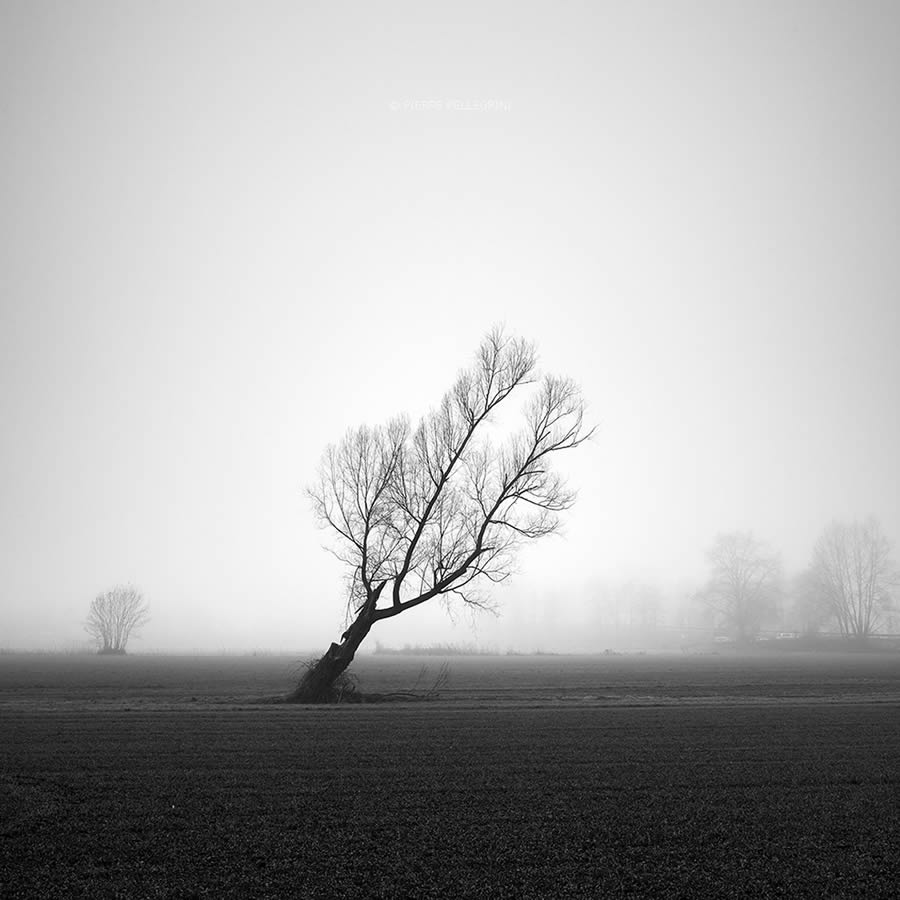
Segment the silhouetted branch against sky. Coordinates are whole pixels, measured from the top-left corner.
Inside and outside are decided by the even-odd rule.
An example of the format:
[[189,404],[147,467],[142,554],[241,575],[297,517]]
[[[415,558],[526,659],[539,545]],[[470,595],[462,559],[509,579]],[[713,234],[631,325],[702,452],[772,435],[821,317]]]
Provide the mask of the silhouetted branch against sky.
[[[554,454],[575,448],[591,437],[593,430],[584,426],[584,402],[573,380],[538,374],[535,346],[495,328],[482,341],[472,366],[463,370],[440,402],[413,429],[403,417],[382,426],[358,426],[325,451],[317,481],[308,491],[316,518],[334,533],[339,548],[336,553],[350,568],[349,611],[358,611],[376,589],[389,586],[390,603],[378,609],[376,619],[387,618],[447,593],[476,606],[486,602],[469,588],[505,579],[520,542],[552,534],[559,526],[559,514],[570,508],[576,496],[551,467]],[[523,414],[525,424],[493,447],[484,433],[500,405],[531,388],[532,395]]]

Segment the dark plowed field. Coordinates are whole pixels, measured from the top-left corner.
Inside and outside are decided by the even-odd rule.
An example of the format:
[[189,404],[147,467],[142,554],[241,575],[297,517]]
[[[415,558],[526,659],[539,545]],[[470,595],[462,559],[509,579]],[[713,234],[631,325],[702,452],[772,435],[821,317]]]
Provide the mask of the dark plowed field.
[[[482,702],[457,679],[457,694],[431,702],[312,708],[250,703],[247,697],[270,686],[263,676],[243,695],[223,675],[217,692],[209,674],[181,687],[137,657],[104,669],[84,663],[81,686],[53,699],[34,683],[34,670],[2,660],[0,675],[0,897],[18,897],[866,897],[895,897],[900,879],[900,706],[895,701],[897,660],[847,661],[840,675],[821,671],[820,683],[836,685],[833,696],[813,690],[818,663],[793,661],[801,687],[792,689],[778,669],[767,680],[760,660],[673,661],[678,671],[663,678],[652,663],[598,661],[592,675],[587,661],[555,661],[559,684],[541,687],[527,661],[519,661],[522,691]],[[403,661],[378,686],[416,678],[422,661]],[[500,677],[488,660],[481,681]],[[239,708],[221,698],[239,694]],[[466,680],[478,661],[465,661]]]

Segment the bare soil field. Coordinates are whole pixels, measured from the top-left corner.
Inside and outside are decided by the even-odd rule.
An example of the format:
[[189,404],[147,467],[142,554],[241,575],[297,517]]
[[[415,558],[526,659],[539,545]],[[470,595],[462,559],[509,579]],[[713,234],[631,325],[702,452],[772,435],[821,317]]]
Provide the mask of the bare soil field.
[[[900,662],[896,655],[780,656],[459,658],[450,659],[450,679],[437,700],[302,708],[270,701],[290,688],[294,660],[272,657],[0,657],[0,897],[896,897],[900,876]],[[363,689],[385,693],[429,686],[442,661],[367,657],[358,664]]]

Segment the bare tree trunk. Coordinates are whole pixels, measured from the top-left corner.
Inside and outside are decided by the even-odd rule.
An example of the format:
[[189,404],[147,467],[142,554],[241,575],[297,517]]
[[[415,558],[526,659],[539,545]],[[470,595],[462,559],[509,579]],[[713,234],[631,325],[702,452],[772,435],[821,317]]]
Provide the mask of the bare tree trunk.
[[322,703],[333,702],[340,698],[334,686],[336,681],[351,663],[359,646],[368,634],[374,622],[374,604],[367,604],[343,635],[340,644],[332,643],[327,651],[314,665],[309,668],[294,691],[287,698],[288,702],[309,703]]

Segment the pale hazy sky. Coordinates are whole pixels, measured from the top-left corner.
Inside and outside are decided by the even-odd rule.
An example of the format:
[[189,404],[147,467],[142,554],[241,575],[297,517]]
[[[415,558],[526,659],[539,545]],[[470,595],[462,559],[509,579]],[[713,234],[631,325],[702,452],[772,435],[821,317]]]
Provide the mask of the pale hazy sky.
[[[343,584],[302,494],[324,447],[353,425],[423,412],[438,399],[492,323],[537,341],[544,367],[577,378],[601,427],[595,443],[561,462],[581,494],[563,537],[525,549],[516,581],[501,596],[540,604],[545,589],[575,596],[594,578],[646,577],[667,585],[703,575],[704,551],[719,530],[751,529],[799,568],[828,520],[876,514],[896,546],[900,532],[900,10],[894,2],[420,3],[4,2],[0,17],[0,646],[59,647],[85,638],[80,626],[92,596],[120,580],[137,583],[151,602],[154,618],[134,648],[323,647],[340,632]],[[386,625],[372,640],[473,640],[469,628],[423,608]]]

